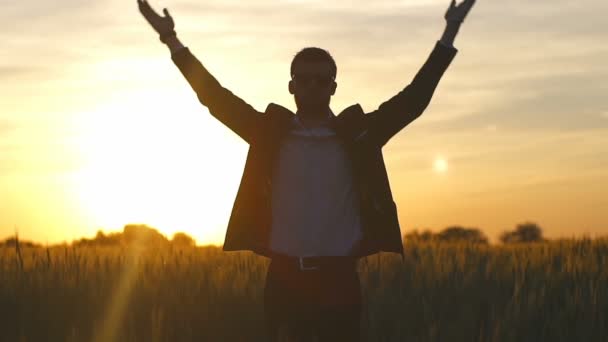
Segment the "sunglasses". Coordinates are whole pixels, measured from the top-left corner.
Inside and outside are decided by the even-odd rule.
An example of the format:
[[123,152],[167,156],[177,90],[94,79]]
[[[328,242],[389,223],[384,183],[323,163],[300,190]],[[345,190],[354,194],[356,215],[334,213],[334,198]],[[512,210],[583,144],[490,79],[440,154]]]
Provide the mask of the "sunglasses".
[[313,75],[309,74],[295,73],[292,77],[298,84],[307,85],[311,85],[313,82],[321,86],[327,86],[335,79],[331,76],[319,75]]

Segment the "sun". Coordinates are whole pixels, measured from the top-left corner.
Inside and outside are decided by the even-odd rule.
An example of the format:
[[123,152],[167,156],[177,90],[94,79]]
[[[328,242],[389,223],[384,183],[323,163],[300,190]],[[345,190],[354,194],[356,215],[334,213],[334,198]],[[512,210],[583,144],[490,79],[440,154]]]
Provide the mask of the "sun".
[[79,148],[85,165],[77,176],[79,201],[90,222],[105,230],[121,230],[127,223],[142,223],[157,229],[169,238],[176,232],[184,232],[195,238],[198,244],[222,244],[225,236],[225,231],[243,167],[246,145],[219,124],[215,120],[201,104],[168,98],[166,93],[158,95],[163,101],[152,102],[149,98],[155,94],[146,93],[139,96],[130,96],[102,106],[86,114],[80,125],[81,137]]
[[439,156],[435,158],[433,166],[434,171],[438,173],[443,173],[447,172],[448,167],[448,163],[446,159],[440,156]]

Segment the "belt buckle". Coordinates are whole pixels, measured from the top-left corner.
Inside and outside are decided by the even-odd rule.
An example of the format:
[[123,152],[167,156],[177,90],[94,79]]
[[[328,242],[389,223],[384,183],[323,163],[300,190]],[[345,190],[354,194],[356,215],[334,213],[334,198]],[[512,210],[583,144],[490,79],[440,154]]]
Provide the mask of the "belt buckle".
[[304,266],[303,259],[304,261],[304,257],[298,257],[299,261],[300,270],[304,271],[309,270],[315,270],[319,269],[319,267],[311,266],[313,267],[308,267]]

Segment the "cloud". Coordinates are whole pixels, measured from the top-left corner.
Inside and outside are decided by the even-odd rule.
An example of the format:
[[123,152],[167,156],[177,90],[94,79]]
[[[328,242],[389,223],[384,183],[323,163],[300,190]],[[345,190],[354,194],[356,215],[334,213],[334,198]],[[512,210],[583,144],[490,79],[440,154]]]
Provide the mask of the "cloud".
[[509,129],[533,130],[545,128],[581,130],[598,127],[608,127],[607,122],[596,114],[605,108],[605,95],[608,91],[608,85],[605,81],[608,77],[608,70],[603,62],[608,56],[608,51],[594,43],[590,43],[574,50],[569,48],[567,42],[552,43],[546,42],[542,48],[529,48],[521,54],[509,48],[494,49],[491,60],[485,59],[478,55],[468,56],[465,60],[461,51],[445,74],[437,89],[438,96],[434,98],[429,108],[429,112],[419,119],[419,124],[429,128],[459,130],[485,127],[490,122]]
[[496,132],[473,130],[436,130],[416,129],[406,134],[400,133],[383,150],[389,167],[422,171],[427,169],[428,159],[439,148],[454,166],[454,171],[467,170],[474,172],[481,170],[485,174],[514,175],[536,169],[539,174],[547,174],[572,173],[574,169],[581,177],[589,173],[604,173],[608,162],[607,154],[608,129],[599,128],[584,130],[563,130],[547,129],[535,131],[513,130],[505,130],[501,128]]
[[0,120],[0,136],[2,136],[12,131],[16,130],[17,126],[15,123],[9,120]]
[[[366,1],[240,1],[150,0],[151,5],[159,11],[168,6],[173,16],[180,37],[223,83],[234,87],[257,107],[265,107],[264,99],[291,99],[286,93],[284,84],[288,63],[295,52],[306,44],[328,48],[338,63],[339,91],[333,102],[343,107],[357,101],[367,110],[372,110],[409,83],[439,37],[444,26],[443,14],[450,1],[428,0],[408,1],[382,0],[371,6]],[[455,41],[459,52],[442,80],[426,115],[417,120],[416,125],[457,129],[488,126],[488,121],[501,126],[526,129],[548,124],[557,127],[585,128],[599,124],[597,115],[587,115],[598,110],[606,89],[601,87],[608,73],[603,66],[608,54],[600,43],[608,31],[603,23],[608,4],[599,0],[536,2],[511,0],[504,2],[477,2]],[[151,50],[158,54],[158,60],[165,57],[155,34],[139,13],[135,1],[104,0],[92,3],[82,0],[71,0],[44,4],[28,0],[9,5],[2,32],[9,60],[21,60],[27,66],[13,71],[6,69],[3,74],[21,78],[34,74],[38,68],[54,68],[56,75],[88,75],[79,71],[97,67],[105,60],[135,60]],[[27,30],[18,30],[20,21],[27,23]],[[268,86],[257,84],[262,76]]]
[[6,78],[9,79],[13,77],[25,76],[35,74],[40,71],[40,67],[32,67],[20,65],[14,65],[12,66],[4,65],[0,67],[0,79]]
[[11,84],[10,88],[15,88],[20,82],[29,82],[30,87],[34,84],[38,84],[45,81],[43,80],[56,78],[61,75],[61,71],[60,67],[51,65],[46,66],[40,65],[28,65],[15,64],[11,65],[0,65],[0,81],[5,81],[5,84]]
[[578,185],[582,182],[580,177],[575,176],[573,177],[561,177],[544,179],[530,180],[523,180],[514,184],[493,186],[490,188],[485,188],[482,190],[467,190],[462,193],[465,196],[474,197],[487,196],[494,197],[503,194],[511,194],[518,192],[530,193],[531,190],[538,191],[545,189],[554,189],[560,187],[572,187]]

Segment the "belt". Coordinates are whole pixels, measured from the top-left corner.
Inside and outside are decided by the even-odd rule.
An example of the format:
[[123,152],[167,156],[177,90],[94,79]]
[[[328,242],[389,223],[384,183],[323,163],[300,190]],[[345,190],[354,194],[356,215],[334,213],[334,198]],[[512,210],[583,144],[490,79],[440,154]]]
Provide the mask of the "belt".
[[300,271],[316,271],[332,269],[354,269],[356,266],[356,258],[352,256],[314,256],[304,257],[290,256],[276,254],[272,256],[272,263],[276,264],[276,265],[292,269],[296,269]]

